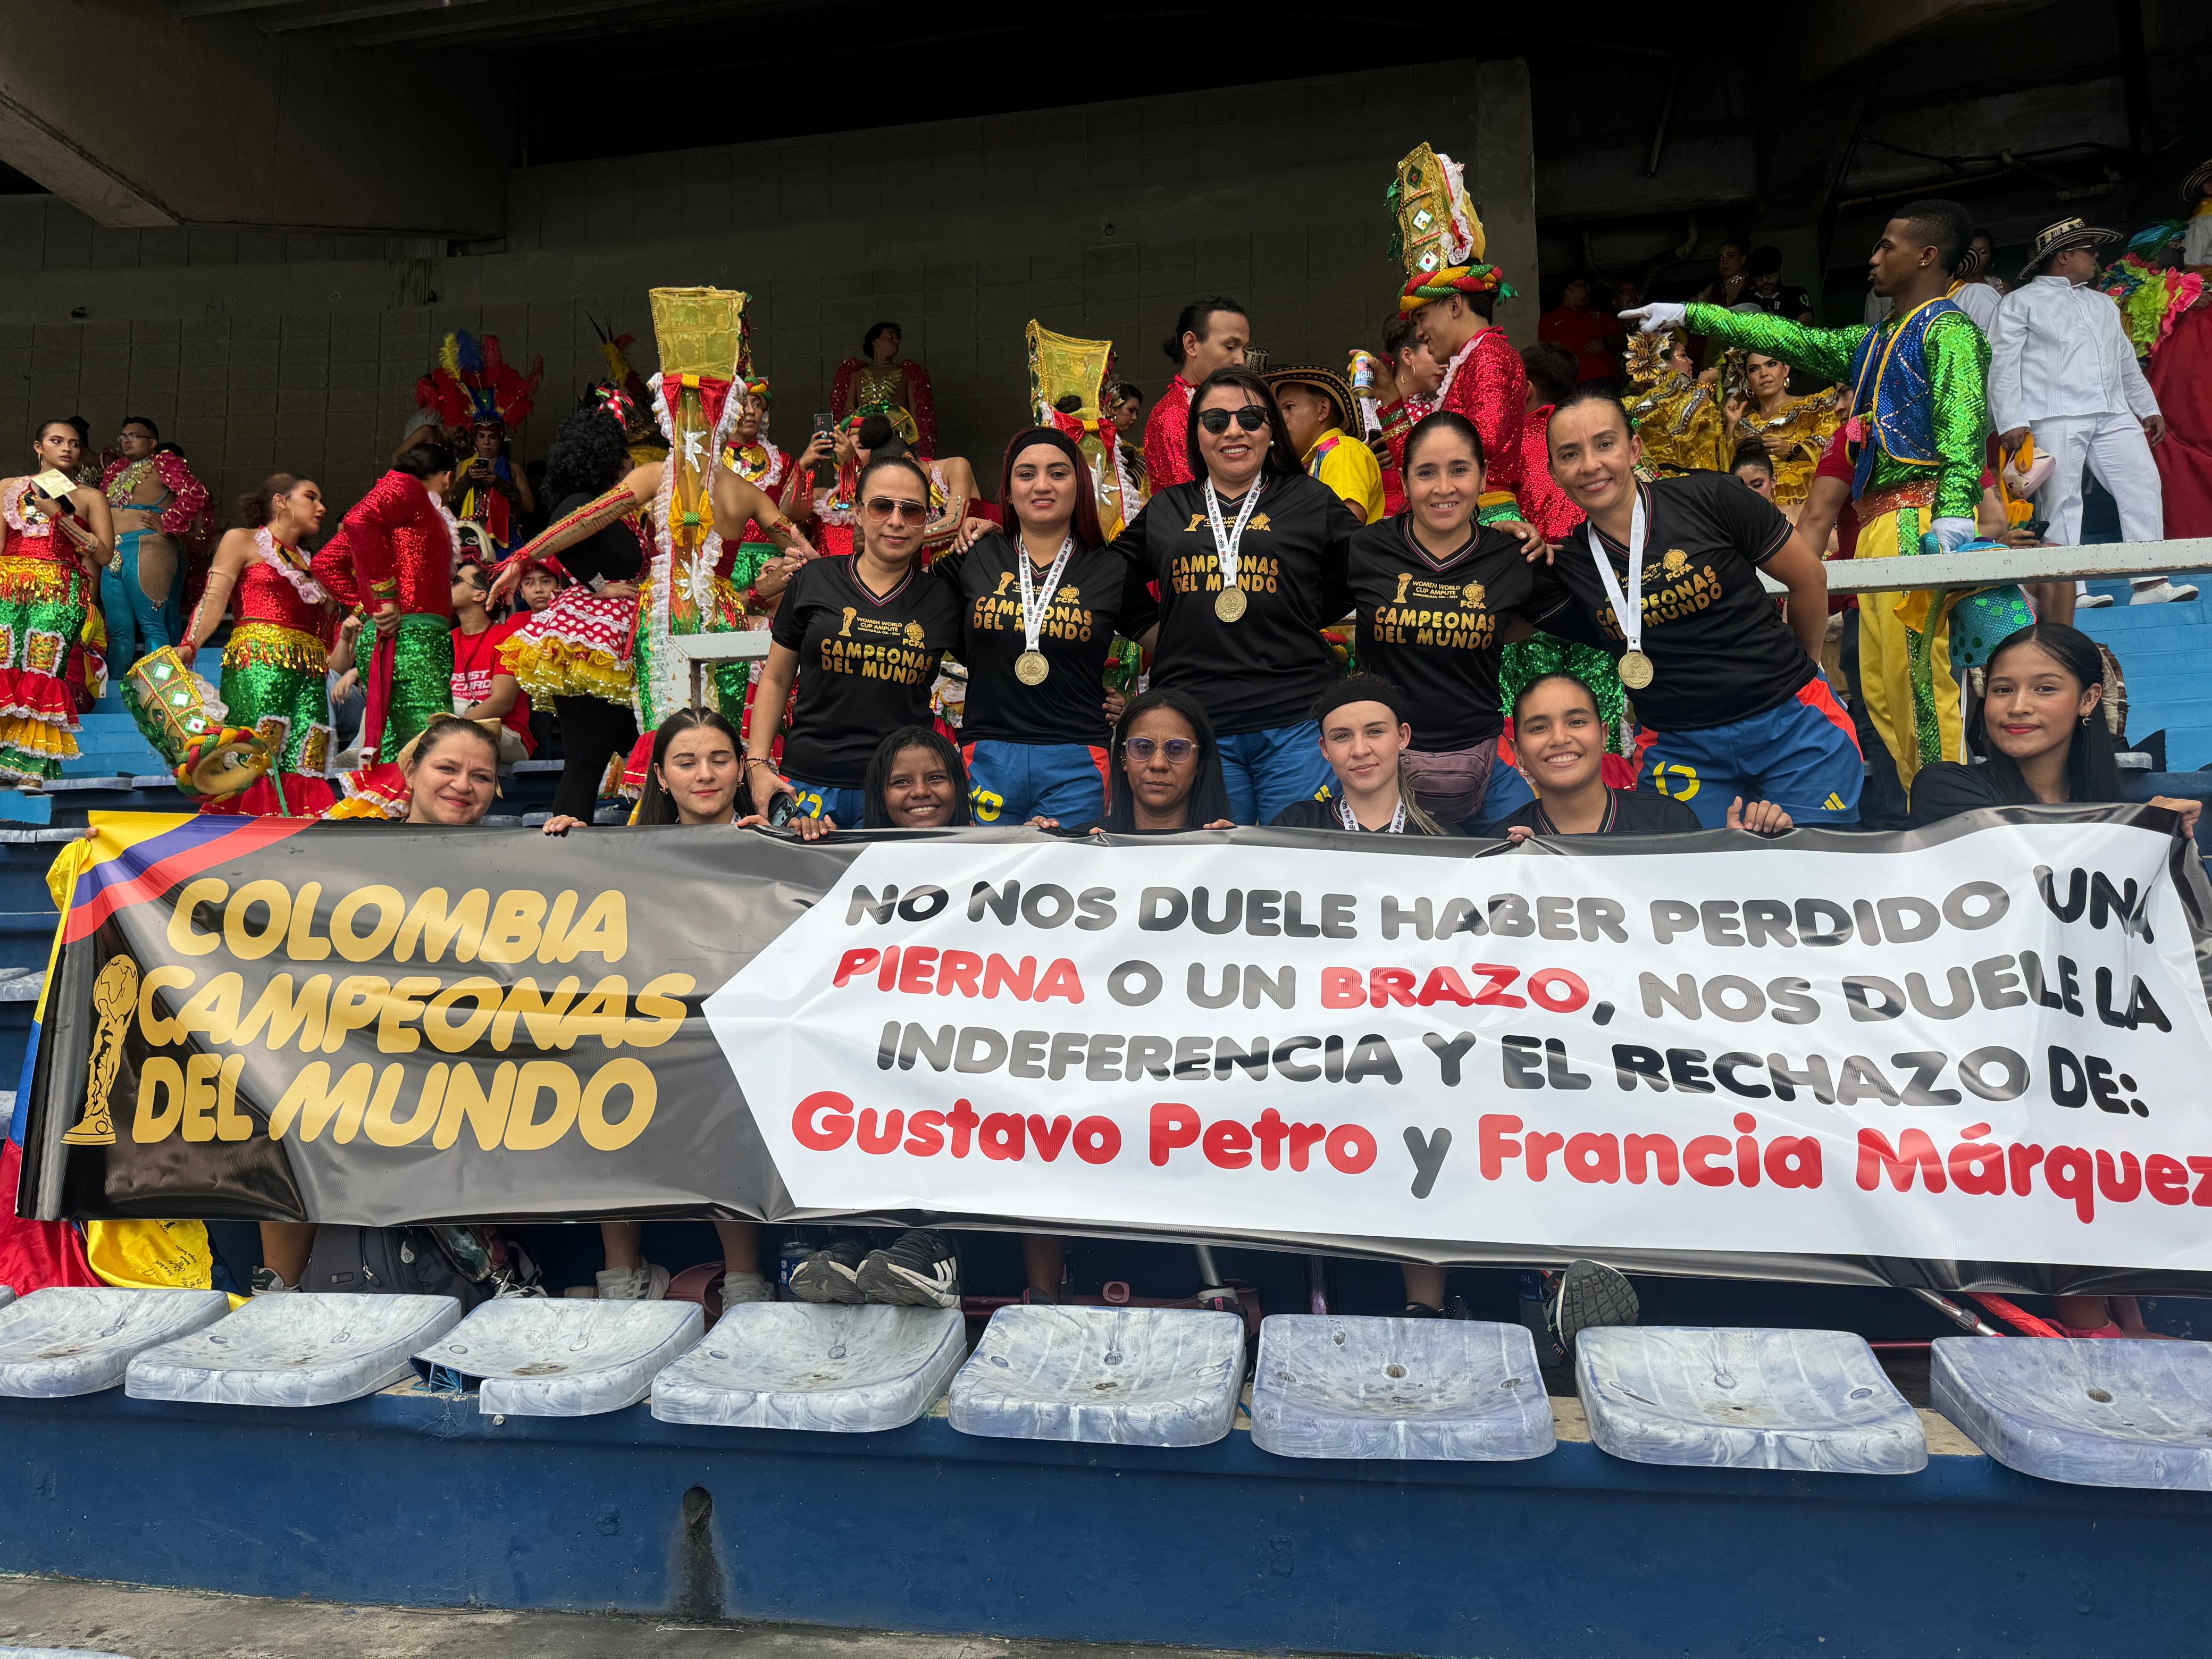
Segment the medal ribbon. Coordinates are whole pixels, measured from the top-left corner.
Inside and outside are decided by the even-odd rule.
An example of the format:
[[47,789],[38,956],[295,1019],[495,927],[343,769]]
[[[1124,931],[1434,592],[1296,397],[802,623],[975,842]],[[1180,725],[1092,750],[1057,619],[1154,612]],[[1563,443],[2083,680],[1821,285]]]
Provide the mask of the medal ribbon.
[[[1362,829],[1348,799],[1339,798],[1336,803],[1337,813],[1342,825],[1347,831],[1358,832]],[[1407,819],[1407,808],[1402,794],[1386,833],[1393,835],[1402,835]]]
[[1643,492],[1639,485],[1634,500],[1628,544],[1628,588],[1626,595],[1600,543],[1600,533],[1593,524],[1589,548],[1609,603],[1621,626],[1626,651],[1639,652],[1644,621],[1640,606],[1643,558],[1648,529]]
[[1215,487],[1209,477],[1204,487],[1204,495],[1224,591],[1237,586],[1239,549],[1242,537],[1251,517],[1262,489],[1262,481],[1255,477],[1239,509],[1233,529],[1226,527]]
[[1026,651],[1037,652],[1042,620],[1059,585],[1060,579],[1071,556],[1074,544],[1072,532],[1066,537],[1044,579],[1041,593],[1036,588],[1028,549],[1017,531],[1014,539],[1022,623]]

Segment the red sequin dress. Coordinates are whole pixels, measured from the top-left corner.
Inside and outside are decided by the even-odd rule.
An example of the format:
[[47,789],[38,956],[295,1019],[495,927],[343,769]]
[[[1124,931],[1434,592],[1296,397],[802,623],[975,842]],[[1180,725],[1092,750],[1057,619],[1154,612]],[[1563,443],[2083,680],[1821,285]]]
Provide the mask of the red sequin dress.
[[78,704],[66,680],[72,653],[78,648],[88,610],[97,603],[96,583],[84,574],[73,543],[51,524],[21,508],[31,483],[23,479],[9,485],[0,514],[5,520],[4,540],[0,540],[0,782],[38,781],[60,776],[64,761],[77,757]]

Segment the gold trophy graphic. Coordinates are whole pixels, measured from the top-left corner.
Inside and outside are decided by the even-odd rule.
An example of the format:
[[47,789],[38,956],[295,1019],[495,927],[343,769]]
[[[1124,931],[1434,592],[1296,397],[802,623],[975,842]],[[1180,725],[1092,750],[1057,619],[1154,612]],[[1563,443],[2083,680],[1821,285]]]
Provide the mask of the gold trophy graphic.
[[88,1067],[88,1096],[84,1113],[79,1122],[61,1137],[64,1144],[80,1146],[114,1145],[117,1139],[108,1102],[121,1062],[125,1036],[137,1008],[141,975],[137,963],[126,954],[112,957],[97,975],[91,998],[98,1024],[93,1038]]

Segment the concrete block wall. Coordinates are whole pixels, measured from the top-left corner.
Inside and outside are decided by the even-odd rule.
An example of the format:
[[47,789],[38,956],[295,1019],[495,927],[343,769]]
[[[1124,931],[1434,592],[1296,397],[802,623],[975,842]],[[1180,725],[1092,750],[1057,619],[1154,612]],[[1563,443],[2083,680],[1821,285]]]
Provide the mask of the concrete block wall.
[[1026,419],[1025,322],[1116,342],[1120,372],[1156,392],[1171,372],[1158,346],[1186,300],[1215,291],[1243,300],[1273,362],[1342,362],[1351,347],[1373,345],[1398,287],[1382,202],[1396,158],[1423,138],[1474,165],[1475,65],[1456,63],[1238,89],[520,170],[511,175],[505,243],[461,256],[439,244],[355,236],[101,229],[52,198],[0,198],[0,445],[47,415],[83,412],[104,443],[127,413],[152,416],[227,495],[278,467],[311,473],[343,505],[381,471],[444,332],[455,326],[497,334],[511,362],[545,358],[545,388],[519,448],[538,457],[581,385],[605,374],[592,319],[637,336],[640,371],[655,367],[646,295],[650,286],[709,283],[749,290],[757,364],[776,389],[773,435],[795,447],[869,324],[893,319],[934,380],[943,451],[969,456],[988,482],[1005,439]]

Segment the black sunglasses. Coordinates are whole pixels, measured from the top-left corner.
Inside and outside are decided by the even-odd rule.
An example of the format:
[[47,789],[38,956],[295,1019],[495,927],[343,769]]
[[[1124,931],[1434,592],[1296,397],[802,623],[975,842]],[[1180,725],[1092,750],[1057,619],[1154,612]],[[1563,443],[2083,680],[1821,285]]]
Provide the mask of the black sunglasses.
[[[1233,412],[1234,420],[1246,433],[1256,433],[1269,423],[1266,408],[1255,404],[1249,404]],[[1232,412],[1220,408],[1211,408],[1200,412],[1197,418],[1205,430],[1217,436],[1226,432],[1232,418]]]

